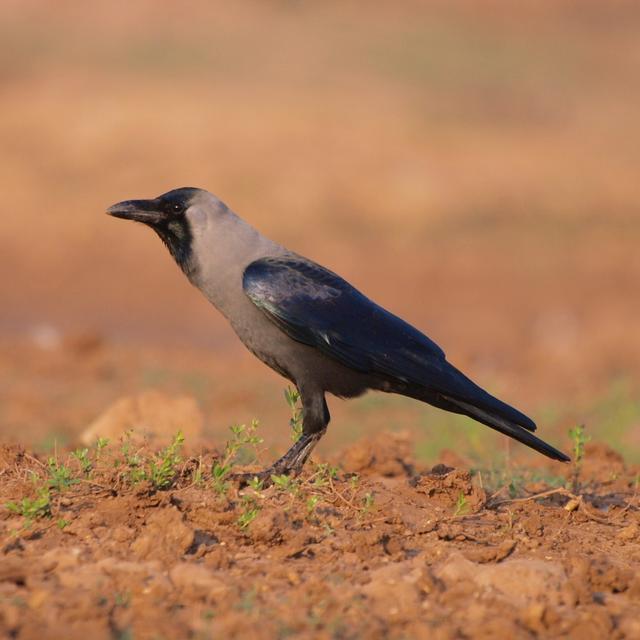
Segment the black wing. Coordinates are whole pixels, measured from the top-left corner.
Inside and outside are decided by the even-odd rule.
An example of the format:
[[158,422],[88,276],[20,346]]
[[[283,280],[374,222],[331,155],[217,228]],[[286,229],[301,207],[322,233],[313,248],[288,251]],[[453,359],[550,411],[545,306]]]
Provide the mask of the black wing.
[[443,350],[418,330],[374,303],[336,274],[316,264],[297,257],[290,256],[277,258],[264,258],[251,263],[244,272],[243,287],[246,294],[275,323],[293,339],[314,347],[349,367],[364,373],[381,374],[405,382],[424,385],[441,373],[445,357]]
[[273,322],[293,339],[316,348],[326,355],[355,370],[392,379],[422,391],[415,396],[442,408],[467,415],[521,442],[554,459],[568,461],[567,456],[528,432],[536,429],[535,423],[519,411],[489,394],[446,361],[443,350],[418,330],[373,302],[336,274],[312,262],[293,255],[281,257],[266,257],[248,264],[243,276],[243,288],[248,297]]

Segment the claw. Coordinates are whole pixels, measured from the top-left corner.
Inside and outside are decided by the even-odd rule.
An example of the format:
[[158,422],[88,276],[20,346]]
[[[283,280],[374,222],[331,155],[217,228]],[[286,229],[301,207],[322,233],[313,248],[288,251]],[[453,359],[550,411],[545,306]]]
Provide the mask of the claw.
[[267,487],[274,483],[271,478],[274,475],[292,475],[297,476],[302,470],[304,464],[324,432],[309,434],[303,434],[286,453],[271,466],[261,471],[252,473],[241,473],[231,476],[232,481],[238,482],[239,488],[246,487],[255,477],[262,481],[262,486]]

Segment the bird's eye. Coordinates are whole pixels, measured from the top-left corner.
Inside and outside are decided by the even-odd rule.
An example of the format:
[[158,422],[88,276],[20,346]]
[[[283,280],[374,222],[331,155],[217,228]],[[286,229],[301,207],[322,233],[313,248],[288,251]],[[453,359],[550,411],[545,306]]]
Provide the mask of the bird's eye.
[[183,205],[176,203],[171,206],[171,211],[176,214],[182,213],[184,209]]

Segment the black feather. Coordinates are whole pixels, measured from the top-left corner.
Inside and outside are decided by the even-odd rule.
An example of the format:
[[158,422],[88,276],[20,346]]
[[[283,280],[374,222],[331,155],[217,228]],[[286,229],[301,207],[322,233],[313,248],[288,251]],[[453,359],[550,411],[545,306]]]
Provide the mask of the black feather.
[[527,432],[536,430],[536,424],[525,415],[486,392],[448,362],[442,349],[421,332],[373,302],[336,274],[312,262],[294,255],[257,259],[247,267],[243,276],[243,289],[252,302],[292,339],[314,347],[326,355],[355,370],[393,381],[404,393],[443,408],[465,414],[553,458],[565,460],[566,456]]

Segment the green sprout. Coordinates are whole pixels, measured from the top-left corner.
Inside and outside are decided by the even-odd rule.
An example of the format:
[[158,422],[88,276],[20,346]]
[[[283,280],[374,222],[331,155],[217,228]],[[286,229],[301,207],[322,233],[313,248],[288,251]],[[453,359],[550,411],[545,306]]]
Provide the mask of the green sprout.
[[572,490],[575,495],[580,491],[580,476],[585,453],[585,446],[591,439],[591,437],[585,434],[585,425],[577,425],[577,426],[569,430],[569,435],[573,443],[574,467],[572,477]]
[[89,457],[89,448],[84,448],[82,449],[77,449],[70,454],[79,462],[82,472],[87,476],[89,475],[93,467],[93,465]]
[[455,507],[454,513],[454,517],[459,516],[465,515],[469,512],[470,508],[469,502],[463,492],[461,491],[458,496]]
[[289,422],[292,432],[292,439],[295,443],[301,437],[303,430],[303,411],[300,402],[300,395],[297,389],[288,386],[284,391],[285,399],[291,411],[291,417]]
[[172,441],[150,465],[149,474],[149,479],[155,488],[160,489],[166,489],[172,486],[177,474],[177,467],[181,461],[180,452],[184,444],[184,435],[180,430],[174,437]]
[[43,486],[38,489],[36,499],[24,498],[19,502],[10,502],[6,504],[7,509],[12,512],[22,516],[26,519],[25,528],[29,526],[36,520],[42,518],[51,516],[51,499],[49,487]]
[[212,487],[217,493],[222,494],[226,493],[230,485],[228,480],[231,473],[232,467],[236,462],[243,449],[248,446],[253,447],[254,452],[258,445],[262,443],[263,439],[257,435],[257,431],[259,424],[258,420],[253,420],[249,426],[243,425],[231,425],[230,430],[233,437],[226,443],[224,453],[222,457],[213,463],[211,471],[212,478],[211,483]]
[[72,477],[72,473],[70,468],[63,464],[61,464],[53,457],[48,458],[48,468],[50,476],[48,482],[48,486],[52,489],[61,492],[80,481],[77,479]]

